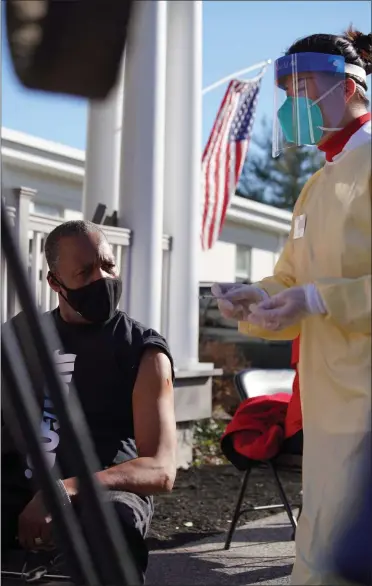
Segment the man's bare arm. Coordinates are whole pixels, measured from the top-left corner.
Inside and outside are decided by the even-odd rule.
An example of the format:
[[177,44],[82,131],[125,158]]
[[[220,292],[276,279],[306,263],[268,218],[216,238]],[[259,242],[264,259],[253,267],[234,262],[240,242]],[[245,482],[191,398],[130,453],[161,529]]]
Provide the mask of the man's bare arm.
[[[146,496],[172,490],[176,474],[176,427],[174,407],[174,393],[170,360],[159,348],[149,348],[144,354],[141,361],[132,398],[135,438],[138,454],[138,458],[98,472],[95,477],[106,488],[112,490],[125,490]],[[64,481],[66,487],[71,496],[77,493],[76,478],[71,478]]]

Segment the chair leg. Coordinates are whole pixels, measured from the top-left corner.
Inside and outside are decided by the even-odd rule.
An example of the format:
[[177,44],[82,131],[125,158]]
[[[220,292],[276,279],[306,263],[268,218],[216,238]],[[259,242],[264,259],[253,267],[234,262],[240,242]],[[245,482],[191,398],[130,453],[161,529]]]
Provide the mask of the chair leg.
[[297,524],[298,524],[302,511],[302,509],[303,505],[301,504],[299,508],[298,514],[297,517]]
[[[297,517],[297,526],[299,521],[302,511],[302,502],[301,505],[300,504],[299,509]],[[291,538],[292,541],[295,541],[297,527],[296,526],[296,530],[293,530]]]
[[250,466],[245,473],[236,505],[235,511],[233,517],[226,539],[224,547],[225,550],[229,550],[234,532],[238,521],[239,520],[241,507],[244,497],[250,473],[252,468]]
[[282,502],[291,524],[294,532],[296,531],[297,525],[297,520],[293,514],[291,507],[289,503],[281,482],[276,468],[274,462],[267,462],[274,476],[277,486]]

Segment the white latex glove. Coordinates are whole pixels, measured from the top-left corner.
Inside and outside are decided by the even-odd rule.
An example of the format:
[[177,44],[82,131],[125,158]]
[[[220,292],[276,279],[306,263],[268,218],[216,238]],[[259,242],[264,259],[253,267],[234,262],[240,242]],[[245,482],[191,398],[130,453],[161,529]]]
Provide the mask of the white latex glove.
[[325,307],[315,285],[311,284],[303,286],[290,288],[261,302],[256,305],[251,307],[251,313],[248,319],[249,323],[260,327],[267,330],[278,331],[286,328],[299,322],[310,315],[321,314],[327,313]]
[[246,321],[250,313],[250,305],[259,303],[268,297],[268,294],[263,290],[255,286],[237,283],[215,283],[211,289],[212,294],[218,299],[218,306],[222,316],[229,319],[235,319],[239,321]]

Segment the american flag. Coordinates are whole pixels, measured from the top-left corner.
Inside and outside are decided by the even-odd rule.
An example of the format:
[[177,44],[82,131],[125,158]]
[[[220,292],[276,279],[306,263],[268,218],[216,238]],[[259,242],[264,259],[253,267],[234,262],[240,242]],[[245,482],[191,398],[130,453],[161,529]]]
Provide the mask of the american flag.
[[213,247],[221,231],[230,201],[236,189],[246,156],[249,145],[262,75],[252,80],[246,81],[233,80],[229,84],[204,151],[202,161],[202,190],[203,194],[202,221],[202,230],[201,237],[203,250],[207,250]]

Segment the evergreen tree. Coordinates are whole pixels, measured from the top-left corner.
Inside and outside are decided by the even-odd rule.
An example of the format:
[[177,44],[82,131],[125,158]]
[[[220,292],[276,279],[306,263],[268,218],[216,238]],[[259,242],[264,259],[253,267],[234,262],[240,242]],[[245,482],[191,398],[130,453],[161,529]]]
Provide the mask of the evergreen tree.
[[236,193],[237,195],[292,211],[295,203],[305,183],[324,163],[324,155],[313,147],[291,148],[286,150],[277,158],[272,158],[272,138],[271,129],[267,121],[262,120],[262,130],[259,136],[254,137],[243,170]]

